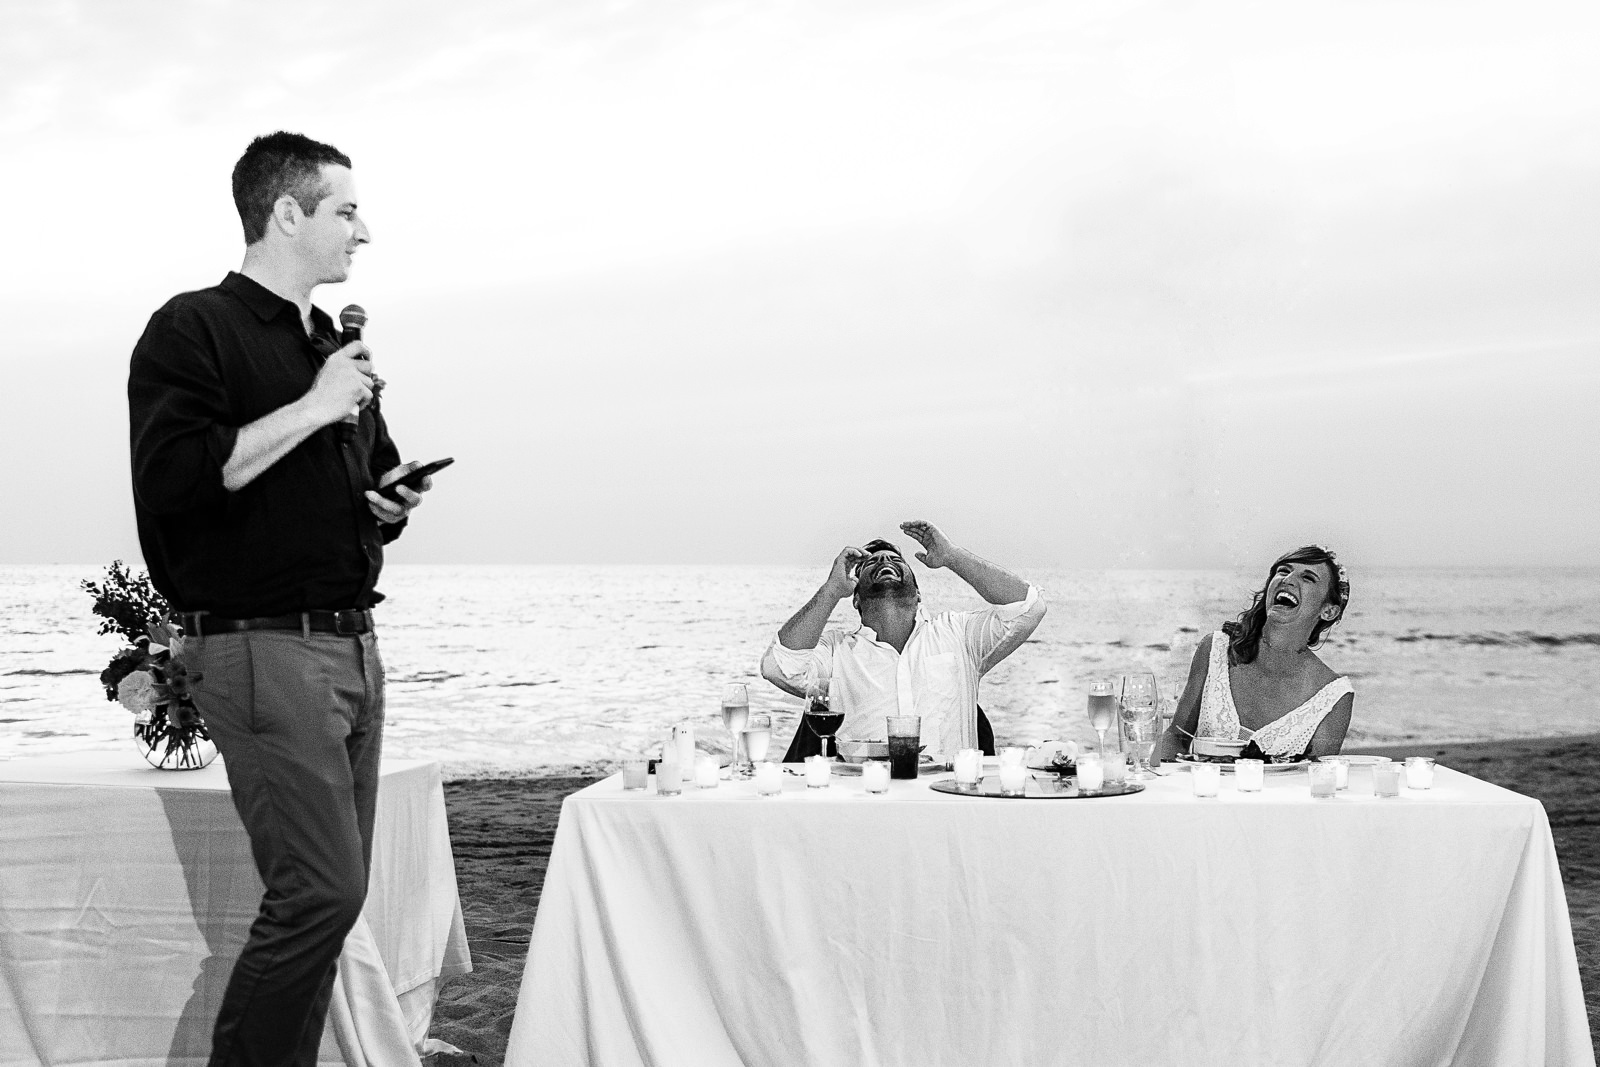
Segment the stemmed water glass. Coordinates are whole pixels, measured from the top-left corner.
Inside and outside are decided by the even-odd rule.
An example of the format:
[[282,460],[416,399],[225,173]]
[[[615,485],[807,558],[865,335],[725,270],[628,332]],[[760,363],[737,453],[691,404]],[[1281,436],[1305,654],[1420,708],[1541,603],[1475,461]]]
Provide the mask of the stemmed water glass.
[[1122,733],[1132,758],[1130,780],[1143,781],[1156,740],[1159,717],[1157,688],[1154,675],[1149,673],[1135,673],[1122,676],[1119,706]]
[[1115,722],[1116,700],[1113,684],[1110,680],[1094,680],[1090,685],[1087,706],[1088,717],[1099,738],[1097,751],[1103,756],[1105,749],[1105,731]]
[[732,755],[730,765],[730,779],[742,779],[754,772],[741,767],[740,755],[742,735],[745,729],[749,714],[748,688],[742,683],[734,683],[726,686],[723,691],[721,706],[723,724],[732,737]]

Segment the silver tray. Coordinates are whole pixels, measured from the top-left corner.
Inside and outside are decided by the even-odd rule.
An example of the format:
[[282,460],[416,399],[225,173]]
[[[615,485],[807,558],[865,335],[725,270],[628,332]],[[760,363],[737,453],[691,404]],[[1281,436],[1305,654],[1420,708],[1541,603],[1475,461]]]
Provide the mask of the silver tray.
[[1129,795],[1141,792],[1145,789],[1144,783],[1130,782],[1108,785],[1101,790],[1092,792],[1079,792],[1075,778],[1036,778],[1029,776],[1025,781],[1025,791],[1021,797],[1001,792],[999,775],[983,777],[976,786],[961,785],[952,779],[941,780],[930,784],[932,790],[959,796],[979,796],[1006,799],[1093,799]]

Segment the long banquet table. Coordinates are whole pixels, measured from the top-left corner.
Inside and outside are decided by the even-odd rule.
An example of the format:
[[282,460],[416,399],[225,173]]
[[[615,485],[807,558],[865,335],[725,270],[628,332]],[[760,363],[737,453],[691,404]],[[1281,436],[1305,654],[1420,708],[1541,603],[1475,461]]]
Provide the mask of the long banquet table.
[[[96,753],[0,762],[0,1066],[75,1064],[126,1067],[202,1065],[209,1056],[211,1027],[229,974],[264,891],[231,800],[221,760],[199,771],[159,771],[143,766],[131,748],[126,754]],[[387,760],[382,764],[369,894],[362,915],[346,941],[318,1062],[363,1067],[419,1065],[440,978],[471,971],[436,762]]]
[[814,792],[786,774],[781,797],[759,798],[747,782],[666,797],[623,791],[616,776],[571,795],[563,806],[507,1049],[507,1067],[786,1064],[846,1065],[1059,1063],[1152,1065],[1593,1065],[1594,1059],[1564,895],[1545,811],[1537,801],[1441,767],[1433,790],[1311,800],[1305,772],[1272,773],[1262,794],[1239,793],[1226,775],[1218,799],[1193,798],[1187,771],[1172,770],[1135,797],[1020,800],[950,796],[930,790],[928,777],[872,798],[853,777]]

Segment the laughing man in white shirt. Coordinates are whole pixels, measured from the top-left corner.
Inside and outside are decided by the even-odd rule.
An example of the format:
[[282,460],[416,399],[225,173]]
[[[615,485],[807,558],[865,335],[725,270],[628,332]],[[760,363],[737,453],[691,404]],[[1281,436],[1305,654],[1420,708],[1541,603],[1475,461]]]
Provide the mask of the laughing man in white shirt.
[[[803,698],[809,678],[827,686],[831,708],[846,715],[837,736],[846,739],[884,739],[887,715],[921,715],[921,737],[927,756],[945,762],[962,748],[979,748],[977,695],[980,678],[1028,639],[1046,613],[1045,601],[1035,587],[993,563],[955,545],[935,526],[919,519],[902,523],[900,529],[923,546],[915,557],[930,569],[949,567],[991,605],[975,611],[928,614],[921,609],[916,578],[908,562],[889,541],[872,541],[864,548],[847,546],[836,556],[829,576],[815,595],[782,628],[762,659],[762,676],[783,690]],[[830,615],[845,596],[851,596],[862,623],[856,630],[825,629]],[[792,745],[788,758],[799,758],[800,749]]]

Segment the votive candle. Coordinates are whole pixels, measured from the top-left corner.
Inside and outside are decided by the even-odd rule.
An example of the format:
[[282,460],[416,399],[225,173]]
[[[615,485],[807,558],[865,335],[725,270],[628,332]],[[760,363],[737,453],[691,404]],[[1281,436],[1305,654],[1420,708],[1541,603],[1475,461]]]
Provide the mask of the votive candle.
[[780,767],[776,764],[768,761],[757,764],[755,770],[755,782],[757,793],[763,796],[775,796],[782,792],[782,773]]
[[717,762],[714,756],[707,754],[701,754],[695,764],[695,783],[698,788],[714,788],[718,785],[719,769]]
[[1101,757],[1102,772],[1104,783],[1109,786],[1113,785],[1119,787],[1125,782],[1128,769],[1128,763],[1126,755],[1120,752],[1110,752]]
[[1256,759],[1237,759],[1234,764],[1236,787],[1240,792],[1258,792],[1264,788],[1264,764],[1262,760]]
[[979,780],[981,764],[981,754],[979,750],[968,748],[957,752],[954,762],[954,778],[957,783],[963,785],[975,786]]
[[1337,794],[1337,777],[1336,766],[1329,762],[1315,762],[1308,767],[1311,797],[1319,799],[1333,799]]
[[1335,790],[1344,790],[1348,788],[1349,780],[1349,762],[1344,756],[1320,756],[1317,762],[1328,763],[1334,767],[1335,785]]
[[1406,785],[1409,789],[1420,790],[1430,789],[1433,783],[1435,764],[1435,759],[1428,757],[1414,756],[1406,759],[1405,764]]
[[1097,792],[1102,789],[1104,782],[1104,771],[1099,754],[1087,753],[1078,757],[1076,774],[1077,786],[1080,792]]
[[1028,774],[1026,767],[1019,763],[1003,763],[999,769],[999,774],[1001,790],[1004,794],[1013,796],[1022,795],[1025,791],[1025,787]]
[[805,763],[805,781],[808,788],[813,789],[829,787],[831,774],[831,762],[827,757],[820,755],[814,755],[806,758]]
[[648,779],[648,760],[642,757],[626,759],[622,767],[622,783],[625,791],[642,790],[646,787]]
[[1191,776],[1193,793],[1196,797],[1205,798],[1213,798],[1218,796],[1220,788],[1220,766],[1210,763],[1197,763],[1191,767]]
[[886,762],[879,760],[868,760],[863,764],[862,775],[864,785],[867,792],[871,794],[886,794],[889,787],[889,767]]
[[1377,796],[1390,798],[1398,797],[1400,788],[1401,765],[1390,762],[1377,764],[1373,766],[1374,791]]

